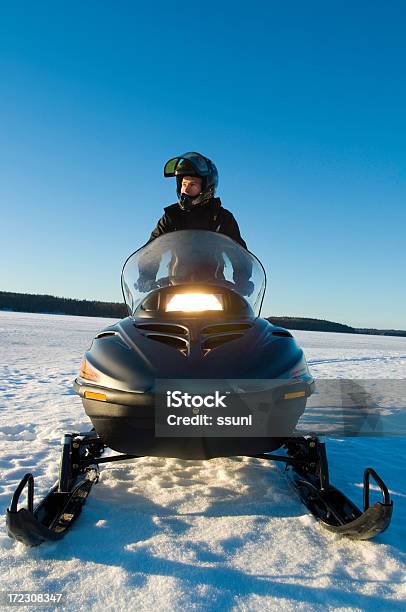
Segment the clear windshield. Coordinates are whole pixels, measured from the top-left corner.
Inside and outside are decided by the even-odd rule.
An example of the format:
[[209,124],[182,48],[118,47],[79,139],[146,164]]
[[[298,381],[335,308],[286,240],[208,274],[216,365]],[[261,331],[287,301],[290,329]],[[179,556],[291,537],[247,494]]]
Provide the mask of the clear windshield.
[[203,230],[183,230],[165,234],[144,246],[129,257],[123,268],[122,277],[122,286],[125,301],[132,315],[149,293],[155,289],[172,286],[202,283],[206,285],[231,289],[243,297],[253,310],[255,317],[259,315],[265,290],[266,280],[265,271],[258,259],[230,238],[222,234]]

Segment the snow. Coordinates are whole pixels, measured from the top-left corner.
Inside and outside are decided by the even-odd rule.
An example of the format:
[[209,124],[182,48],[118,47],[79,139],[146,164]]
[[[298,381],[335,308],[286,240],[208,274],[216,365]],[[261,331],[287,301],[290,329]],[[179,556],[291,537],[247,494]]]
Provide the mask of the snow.
[[[388,484],[396,506],[390,529],[371,542],[352,542],[325,532],[296,500],[281,470],[260,460],[241,457],[200,461],[148,458],[103,467],[101,482],[95,486],[76,525],[62,542],[29,549],[7,537],[2,517],[0,528],[0,591],[65,592],[67,599],[63,607],[68,610],[129,610],[305,610],[405,610],[406,602],[406,495],[404,462],[406,445],[405,438],[350,438],[327,440],[333,482],[361,505],[363,467],[374,466]],[[36,495],[41,497],[56,481],[60,439],[64,432],[89,430],[89,422],[71,385],[93,335],[112,321],[106,319],[0,312],[0,512],[3,518],[16,484],[28,470],[36,474]],[[293,332],[305,350],[312,373],[319,378],[406,378],[406,338],[367,336],[310,332]]]

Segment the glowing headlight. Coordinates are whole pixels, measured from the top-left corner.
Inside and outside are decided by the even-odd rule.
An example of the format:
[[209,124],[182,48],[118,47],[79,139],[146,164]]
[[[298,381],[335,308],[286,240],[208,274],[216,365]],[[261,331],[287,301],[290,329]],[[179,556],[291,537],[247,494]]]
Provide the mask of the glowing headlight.
[[220,296],[212,294],[196,293],[183,293],[173,295],[168,301],[166,308],[167,312],[179,311],[188,312],[215,311],[219,311],[223,310],[223,307]]

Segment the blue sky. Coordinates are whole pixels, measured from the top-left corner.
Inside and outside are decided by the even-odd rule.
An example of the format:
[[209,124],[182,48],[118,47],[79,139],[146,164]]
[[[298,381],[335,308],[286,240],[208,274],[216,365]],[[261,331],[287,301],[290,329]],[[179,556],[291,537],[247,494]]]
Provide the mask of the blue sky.
[[162,168],[168,158],[188,150],[200,151],[214,160],[220,171],[219,192],[224,206],[234,212],[249,248],[263,261],[268,273],[268,291],[263,314],[311,316],[362,326],[406,328],[405,250],[406,153],[405,6],[403,2],[253,2],[152,3],[114,1],[3,3],[0,12],[0,126],[1,290],[120,301],[120,271],[126,256],[145,242],[165,206],[176,201],[174,180],[163,179]]

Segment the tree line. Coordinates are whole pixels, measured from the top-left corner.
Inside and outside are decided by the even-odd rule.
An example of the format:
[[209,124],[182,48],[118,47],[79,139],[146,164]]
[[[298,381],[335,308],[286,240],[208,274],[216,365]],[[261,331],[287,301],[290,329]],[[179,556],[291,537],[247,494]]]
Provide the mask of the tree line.
[[58,314],[98,317],[115,318],[119,319],[125,317],[128,313],[124,303],[105,302],[94,300],[83,300],[57,297],[49,295],[43,295],[19,293],[0,291],[0,310],[8,310],[20,312]]
[[[0,291],[0,310],[32,313],[61,314],[81,316],[101,317],[121,319],[129,315],[125,303],[111,302],[105,302],[94,300],[83,300],[57,297],[49,295],[41,295]],[[355,328],[344,324],[312,318],[294,317],[267,317],[272,324],[295,330],[300,330],[379,335],[406,336],[406,330],[382,330],[367,328]]]

